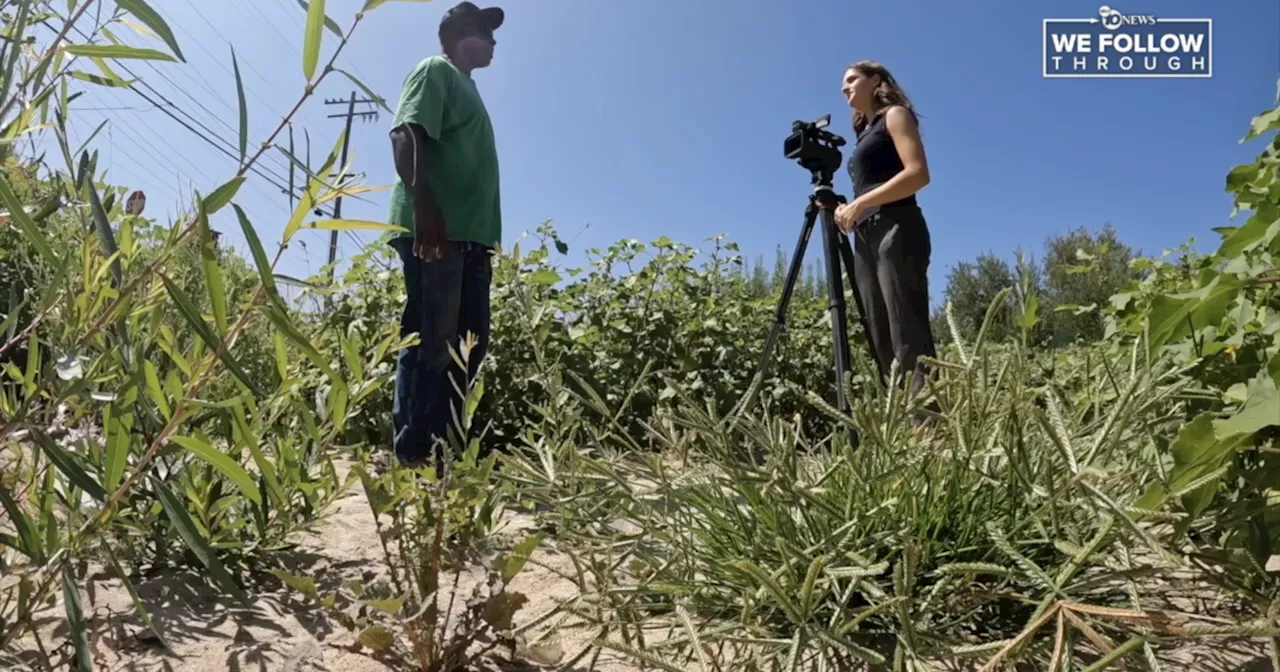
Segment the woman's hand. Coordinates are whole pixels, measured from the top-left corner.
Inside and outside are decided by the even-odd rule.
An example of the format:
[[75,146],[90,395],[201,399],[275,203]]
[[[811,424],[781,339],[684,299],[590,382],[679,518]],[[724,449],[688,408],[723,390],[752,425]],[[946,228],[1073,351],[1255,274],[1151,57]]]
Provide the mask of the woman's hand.
[[836,209],[834,215],[835,220],[839,228],[847,234],[851,233],[860,217],[864,214],[867,208],[865,201],[856,198],[850,203],[839,205]]

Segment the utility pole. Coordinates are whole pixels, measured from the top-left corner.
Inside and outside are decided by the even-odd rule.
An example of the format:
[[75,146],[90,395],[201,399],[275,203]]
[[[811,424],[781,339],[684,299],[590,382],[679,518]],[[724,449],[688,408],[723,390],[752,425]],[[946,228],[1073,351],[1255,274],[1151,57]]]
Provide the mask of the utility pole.
[[[352,121],[356,117],[360,117],[366,120],[376,119],[378,115],[376,107],[367,111],[355,112],[356,103],[369,104],[374,104],[378,101],[367,99],[357,99],[357,93],[353,89],[348,100],[325,100],[324,105],[347,105],[346,113],[328,115],[328,118],[345,118],[345,130],[339,168],[346,166]],[[331,231],[328,258],[328,262],[331,266],[336,260],[338,241],[338,230]],[[342,195],[335,200],[333,218],[341,219]]]

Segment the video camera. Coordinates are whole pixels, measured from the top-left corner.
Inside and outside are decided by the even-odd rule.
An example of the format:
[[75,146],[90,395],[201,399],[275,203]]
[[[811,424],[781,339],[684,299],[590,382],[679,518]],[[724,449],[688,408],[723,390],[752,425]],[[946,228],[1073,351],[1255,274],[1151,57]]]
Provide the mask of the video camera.
[[784,154],[786,158],[794,160],[813,174],[814,184],[830,184],[835,173],[840,167],[842,156],[839,148],[846,144],[845,138],[824,130],[830,123],[831,115],[827,114],[815,121],[809,122],[797,120],[793,122],[793,133],[784,141]]

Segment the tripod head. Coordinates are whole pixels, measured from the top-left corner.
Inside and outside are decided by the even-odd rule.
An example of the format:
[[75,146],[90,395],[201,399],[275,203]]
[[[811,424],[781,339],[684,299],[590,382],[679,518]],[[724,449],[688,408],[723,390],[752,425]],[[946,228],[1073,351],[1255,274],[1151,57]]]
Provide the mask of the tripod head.
[[811,172],[811,184],[830,187],[835,173],[842,163],[842,155],[839,148],[846,144],[845,139],[824,129],[830,124],[831,114],[826,115],[813,122],[793,121],[793,132],[784,142],[784,154],[786,158],[795,160],[804,168]]

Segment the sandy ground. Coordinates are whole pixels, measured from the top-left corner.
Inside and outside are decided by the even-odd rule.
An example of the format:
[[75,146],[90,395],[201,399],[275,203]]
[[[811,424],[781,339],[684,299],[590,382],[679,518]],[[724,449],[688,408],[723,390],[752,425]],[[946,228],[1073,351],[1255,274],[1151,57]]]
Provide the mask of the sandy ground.
[[[130,597],[120,581],[104,575],[86,577],[82,592],[98,670],[137,672],[382,672],[397,669],[351,647],[356,637],[334,622],[319,609],[288,589],[252,591],[253,610],[238,610],[198,573],[165,573],[137,583],[138,590],[170,648],[166,650],[135,615]],[[298,549],[288,556],[287,569],[297,575],[311,577],[323,586],[332,586],[383,570],[381,547],[363,489],[355,482],[314,533],[303,539]],[[1263,641],[1256,640],[1181,642],[1176,649],[1159,652],[1164,669],[1203,672],[1262,672],[1269,669]],[[517,626],[535,622],[577,592],[574,584],[563,576],[574,572],[568,558],[543,546],[510,586],[529,598],[514,620]],[[562,672],[638,672],[641,668],[610,653],[601,653],[592,667],[590,654],[568,669],[561,666],[589,646],[590,633],[572,632],[538,648],[561,664],[535,667],[524,649],[513,659],[498,659],[488,669],[503,672],[558,669]],[[59,644],[67,637],[60,604],[51,604],[38,624],[46,643]],[[514,539],[532,525],[530,518],[514,513],[502,533]],[[464,573],[459,587],[462,603],[481,576],[479,569]],[[1180,605],[1193,613],[1221,613],[1228,604],[1192,604]],[[54,669],[73,669],[63,659],[70,647],[54,651]],[[0,660],[0,670],[23,670],[22,661]],[[41,656],[30,650],[26,662]]]
[[[252,610],[238,608],[195,572],[170,573],[150,577],[135,584],[155,623],[170,647],[167,651],[135,613],[132,600],[121,581],[104,575],[86,577],[82,597],[93,634],[91,641],[99,670],[138,672],[381,672],[398,669],[375,659],[367,651],[353,651],[354,636],[301,596],[287,589],[251,592]],[[357,481],[312,534],[303,539],[286,564],[293,574],[313,578],[322,586],[334,586],[384,568],[381,548],[365,494]],[[577,592],[574,584],[560,574],[572,574],[572,565],[565,556],[544,548],[537,551],[509,587],[529,597],[515,619],[516,626],[536,621]],[[585,632],[539,643],[536,655],[557,655],[561,663],[572,660],[591,640]],[[45,610],[46,617],[37,623],[47,645],[59,644],[67,639],[60,599]],[[500,649],[491,669],[510,672],[536,669],[523,646],[513,658]],[[602,672],[634,672],[640,669],[603,652],[593,668]],[[476,570],[462,573],[458,603],[464,601],[483,574]],[[500,535],[512,535],[531,526],[531,519],[514,513]],[[63,659],[70,647],[53,652],[54,669],[73,669]],[[0,659],[0,670],[23,670],[22,661]],[[31,649],[23,657],[28,663],[43,656]],[[564,672],[588,670],[589,653],[582,664]]]

